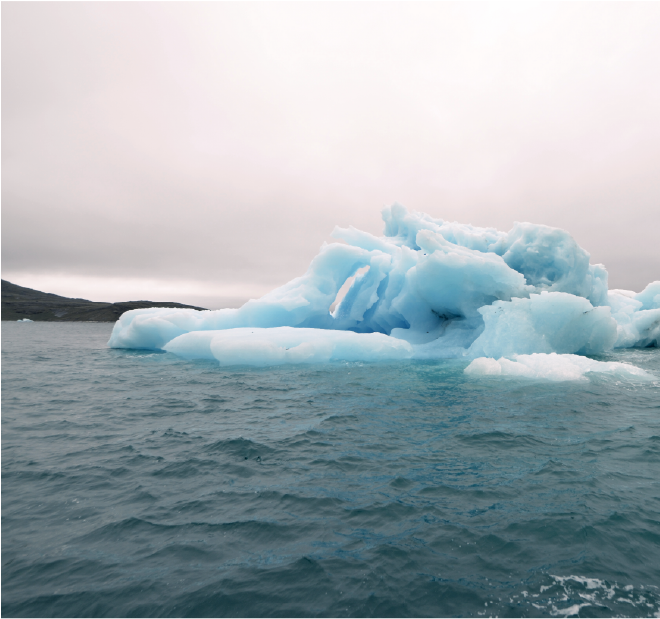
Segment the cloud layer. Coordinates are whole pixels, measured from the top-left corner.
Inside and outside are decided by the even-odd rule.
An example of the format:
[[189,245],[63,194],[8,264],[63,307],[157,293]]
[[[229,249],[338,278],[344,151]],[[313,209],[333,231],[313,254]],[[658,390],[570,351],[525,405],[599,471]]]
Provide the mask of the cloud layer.
[[[660,224],[660,81],[660,4],[614,4],[286,3],[5,3],[2,8],[2,276],[23,285],[51,281],[50,292],[68,293],[106,301],[132,297],[131,286],[140,281],[146,298],[184,281],[193,290],[207,291],[208,306],[234,305],[300,275],[336,223],[380,233],[379,208],[395,201],[444,219],[509,229],[515,221],[530,221],[565,228],[609,270],[611,286],[639,289],[660,275],[657,235]],[[102,282],[102,293],[84,294],[93,280]],[[194,302],[191,290],[172,300]]]

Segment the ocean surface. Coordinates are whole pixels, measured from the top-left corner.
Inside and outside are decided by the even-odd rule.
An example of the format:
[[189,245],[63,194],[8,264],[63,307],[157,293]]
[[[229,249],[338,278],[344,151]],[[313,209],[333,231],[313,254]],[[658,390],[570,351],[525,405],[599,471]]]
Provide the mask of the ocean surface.
[[[343,363],[269,368],[222,368],[210,361],[184,361],[168,353],[107,349],[110,323],[2,323],[2,616],[505,616],[660,617],[660,381],[642,383],[596,374],[586,382],[556,383],[497,377],[475,379],[462,374],[466,362]],[[598,359],[631,362],[660,377],[660,349],[621,351]]]

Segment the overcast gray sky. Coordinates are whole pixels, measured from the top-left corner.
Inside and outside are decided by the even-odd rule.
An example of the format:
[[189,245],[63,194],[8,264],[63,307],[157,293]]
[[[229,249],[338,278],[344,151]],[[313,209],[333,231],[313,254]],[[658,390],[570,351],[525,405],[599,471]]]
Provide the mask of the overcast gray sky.
[[395,201],[440,218],[507,230],[518,220],[566,228],[610,272],[610,286],[639,290],[660,275],[660,3],[170,3],[2,2],[2,277],[15,283],[59,294],[111,301],[141,299],[182,301],[210,307],[235,306],[302,274],[336,223],[381,233],[380,208]]

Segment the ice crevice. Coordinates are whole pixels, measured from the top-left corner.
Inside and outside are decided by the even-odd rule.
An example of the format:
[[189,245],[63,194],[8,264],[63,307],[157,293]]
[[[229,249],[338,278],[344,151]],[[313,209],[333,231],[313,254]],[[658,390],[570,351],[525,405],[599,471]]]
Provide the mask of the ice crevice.
[[384,236],[378,237],[355,228],[335,228],[332,235],[344,243],[324,244],[304,275],[239,308],[210,311],[162,308],[132,310],[122,315],[114,327],[108,346],[115,348],[162,349],[187,358],[213,358],[222,364],[265,365],[353,360],[371,361],[405,359],[462,358],[472,362],[465,371],[471,375],[542,375],[539,355],[555,355],[547,358],[556,369],[558,356],[567,355],[566,363],[576,365],[575,357],[594,363],[583,355],[596,355],[618,348],[659,346],[660,338],[660,281],[651,282],[641,293],[623,290],[609,290],[605,266],[590,264],[588,253],[564,230],[527,223],[516,223],[510,232],[445,221],[395,205],[383,208]]

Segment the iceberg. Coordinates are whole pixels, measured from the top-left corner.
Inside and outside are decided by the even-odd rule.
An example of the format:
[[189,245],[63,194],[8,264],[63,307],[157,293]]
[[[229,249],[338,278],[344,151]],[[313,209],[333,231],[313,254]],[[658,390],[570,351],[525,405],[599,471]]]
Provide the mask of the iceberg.
[[[598,355],[614,348],[659,346],[660,339],[660,280],[649,284],[642,293],[609,289],[606,267],[590,264],[590,256],[566,231],[542,225],[518,223],[508,232],[445,221],[395,205],[383,208],[384,235],[379,237],[352,227],[336,227],[332,234],[339,242],[324,244],[304,275],[237,309],[198,311],[190,309],[152,308],[126,311],[114,326],[109,347],[164,350],[186,358],[214,359],[223,364],[271,365],[285,363],[310,363],[336,360],[371,361],[405,359],[463,358],[472,362],[470,374],[499,365],[499,375],[527,365],[527,356],[550,355]],[[555,356],[547,362],[556,365]]]

